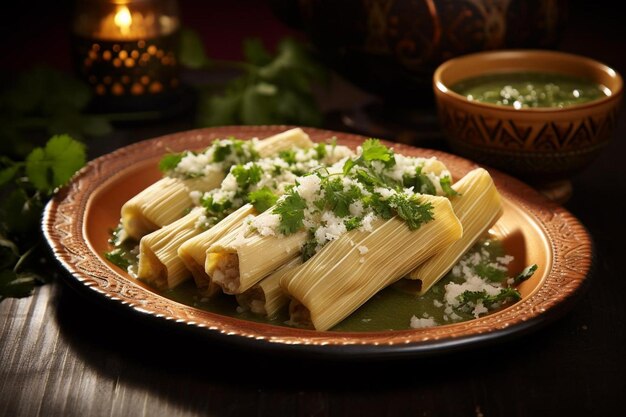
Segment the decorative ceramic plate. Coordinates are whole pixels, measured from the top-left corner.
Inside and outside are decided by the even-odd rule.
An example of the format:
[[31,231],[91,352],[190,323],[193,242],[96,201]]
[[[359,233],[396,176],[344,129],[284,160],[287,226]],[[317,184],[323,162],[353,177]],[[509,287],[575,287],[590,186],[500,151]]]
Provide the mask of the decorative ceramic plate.
[[[586,282],[592,259],[592,244],[587,232],[575,217],[525,184],[493,169],[489,170],[503,198],[504,214],[491,230],[521,265],[537,264],[539,268],[532,277],[518,287],[523,299],[508,307],[480,318],[459,323],[419,329],[376,331],[314,331],[253,321],[207,311],[165,297],[147,285],[134,279],[107,261],[103,255],[109,248],[110,231],[118,225],[121,205],[160,177],[156,162],[167,152],[204,148],[217,138],[232,136],[240,138],[265,137],[286,130],[288,126],[232,126],[188,131],[137,143],[91,161],[46,207],[43,225],[45,235],[56,257],[69,273],[68,278],[81,287],[92,290],[108,300],[161,322],[192,328],[210,337],[239,345],[276,351],[334,357],[395,357],[446,352],[522,334],[561,315],[571,304]],[[435,156],[445,163],[456,179],[478,166],[471,161],[442,152],[386,142],[398,153],[414,156]],[[305,129],[313,140],[325,140],[335,135],[340,143],[354,148],[365,140],[363,136],[313,129]]]

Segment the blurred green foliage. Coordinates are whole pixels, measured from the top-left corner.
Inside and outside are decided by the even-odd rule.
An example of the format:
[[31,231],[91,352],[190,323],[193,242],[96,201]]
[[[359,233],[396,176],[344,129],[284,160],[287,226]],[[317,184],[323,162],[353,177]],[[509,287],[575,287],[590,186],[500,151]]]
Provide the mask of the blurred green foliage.
[[238,125],[288,124],[308,126],[320,126],[323,120],[323,116],[313,94],[314,83],[325,84],[328,80],[328,70],[314,59],[311,53],[304,44],[290,38],[285,38],[278,44],[275,53],[270,52],[258,38],[245,39],[243,46],[244,61],[233,61],[213,60],[206,56],[202,42],[196,33],[189,29],[184,29],[181,34],[180,62],[183,66],[194,69],[204,69],[208,70],[220,68],[232,69],[238,74],[219,91],[215,90],[214,86],[198,86],[198,99],[197,122],[200,126]]

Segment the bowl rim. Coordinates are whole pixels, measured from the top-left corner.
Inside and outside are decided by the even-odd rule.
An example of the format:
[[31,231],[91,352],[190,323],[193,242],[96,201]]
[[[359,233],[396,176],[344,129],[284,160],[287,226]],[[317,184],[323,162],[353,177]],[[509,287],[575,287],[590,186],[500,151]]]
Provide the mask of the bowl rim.
[[[440,94],[461,102],[487,110],[495,110],[517,114],[536,114],[556,112],[560,113],[575,112],[607,103],[621,100],[624,86],[623,78],[619,72],[602,62],[590,57],[567,52],[543,49],[503,49],[483,51],[461,55],[447,60],[440,64],[433,73],[432,82],[436,97]],[[523,108],[517,109],[511,106],[506,106],[469,100],[463,95],[455,92],[442,81],[442,74],[452,66],[465,64],[470,60],[482,57],[504,57],[509,56],[523,59],[530,55],[557,58],[565,58],[579,62],[582,66],[594,67],[602,71],[610,77],[616,80],[616,89],[609,89],[612,94],[583,103],[570,105],[565,107],[545,107]],[[499,72],[496,67],[493,72]]]

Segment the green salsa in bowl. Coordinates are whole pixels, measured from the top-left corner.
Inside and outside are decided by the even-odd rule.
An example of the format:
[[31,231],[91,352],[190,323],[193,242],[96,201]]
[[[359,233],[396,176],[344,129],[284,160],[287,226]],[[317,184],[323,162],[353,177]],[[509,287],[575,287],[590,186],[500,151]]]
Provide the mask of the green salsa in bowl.
[[517,50],[499,50],[470,54],[448,60],[437,68],[433,76],[433,85],[440,125],[453,152],[482,164],[500,169],[545,190],[557,188],[560,195],[549,195],[559,201],[564,202],[571,191],[570,177],[586,168],[594,160],[611,138],[621,104],[623,92],[623,78],[613,69],[602,63],[587,57],[558,51],[521,49]]
[[469,100],[512,107],[516,109],[546,107],[556,107],[560,108],[584,103],[604,97],[611,93],[605,87],[589,79],[557,73],[539,72],[532,72],[528,71],[482,75],[461,80],[450,87],[453,91],[464,96]]

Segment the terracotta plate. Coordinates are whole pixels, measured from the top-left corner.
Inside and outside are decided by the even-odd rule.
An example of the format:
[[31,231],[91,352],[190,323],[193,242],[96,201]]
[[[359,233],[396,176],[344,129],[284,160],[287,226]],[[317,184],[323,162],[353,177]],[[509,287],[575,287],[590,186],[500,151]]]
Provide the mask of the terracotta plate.
[[[75,284],[92,290],[113,302],[162,322],[192,328],[208,336],[236,344],[276,351],[334,357],[394,357],[446,352],[522,334],[561,315],[585,284],[592,262],[592,245],[586,230],[570,213],[521,182],[495,170],[490,171],[504,199],[504,214],[491,231],[504,241],[506,249],[522,265],[536,263],[540,267],[532,278],[521,285],[522,300],[507,308],[482,318],[461,323],[414,330],[367,332],[319,332],[252,322],[208,312],[167,299],[109,264],[102,255],[108,248],[109,231],[118,224],[121,204],[160,177],[156,164],[165,152],[204,148],[214,139],[232,136],[242,138],[265,137],[290,128],[285,126],[232,126],[188,131],[137,143],[91,161],[47,206],[43,223],[44,233],[54,253]],[[456,179],[477,166],[471,161],[442,152],[388,143],[399,153],[416,156],[436,156],[446,164]],[[339,143],[354,147],[366,138],[357,135],[313,129],[305,129],[315,141],[337,136]]]

